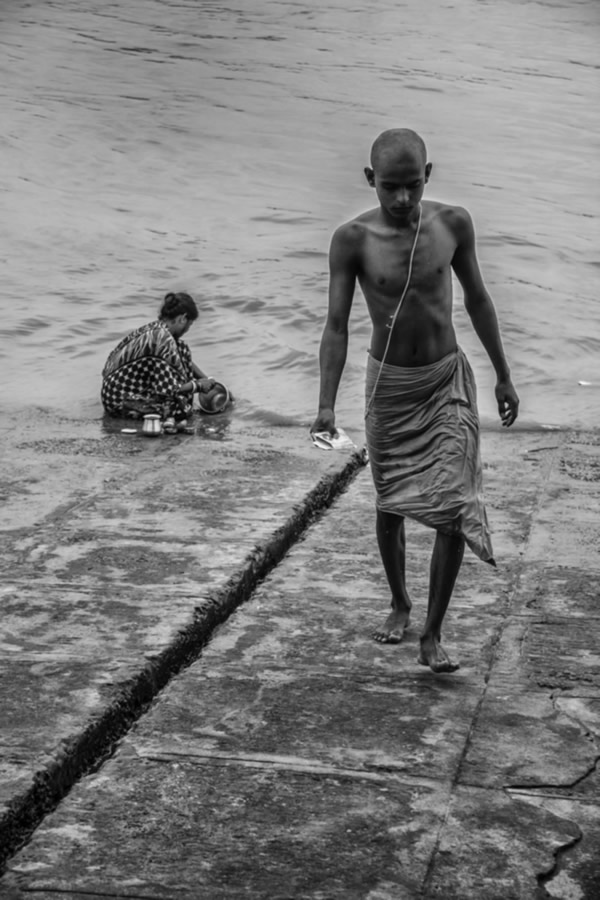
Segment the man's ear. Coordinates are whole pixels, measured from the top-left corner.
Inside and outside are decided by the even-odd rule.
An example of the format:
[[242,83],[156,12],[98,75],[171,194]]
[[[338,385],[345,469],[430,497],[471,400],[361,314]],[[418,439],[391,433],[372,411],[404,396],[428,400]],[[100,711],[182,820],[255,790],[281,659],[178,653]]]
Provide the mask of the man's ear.
[[427,183],[429,180],[431,174],[432,168],[432,163],[428,162],[426,165],[425,170],[425,182]]
[[366,179],[368,183],[371,187],[375,187],[375,178],[373,169],[369,167],[365,167],[364,172]]

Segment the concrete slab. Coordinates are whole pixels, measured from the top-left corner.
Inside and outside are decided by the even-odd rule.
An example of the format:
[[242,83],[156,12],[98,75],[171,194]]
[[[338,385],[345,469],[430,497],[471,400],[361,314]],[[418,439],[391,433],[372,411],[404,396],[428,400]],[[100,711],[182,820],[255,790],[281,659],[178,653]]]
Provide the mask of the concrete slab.
[[381,672],[370,678],[365,674],[305,672],[302,668],[261,668],[251,679],[227,665],[225,672],[207,677],[191,677],[167,692],[147,723],[140,723],[135,735],[135,746],[141,755],[153,754],[158,746],[172,752],[241,759],[273,754],[288,759],[302,758],[316,764],[366,771],[400,772],[427,779],[442,772],[448,782],[455,776],[479,696],[471,684],[458,681],[454,684],[420,682],[416,679],[383,677]]
[[[5,534],[5,551],[0,567],[10,578],[43,578],[49,583],[93,584],[97,580],[135,584],[173,583],[184,589],[197,590],[198,584],[229,576],[233,567],[255,546],[282,524],[320,476],[341,467],[341,458],[313,450],[308,440],[295,451],[283,444],[276,450],[272,434],[266,447],[249,439],[250,445],[230,449],[211,445],[198,456],[198,449],[181,441],[178,450],[163,455],[158,466],[152,440],[138,438],[142,446],[152,445],[150,453],[137,460],[137,467],[123,473],[117,463],[112,477],[86,496],[54,510],[49,517],[24,534],[22,529]],[[63,459],[63,489],[70,475],[70,462]]]
[[590,802],[582,802],[581,798],[558,797],[524,792],[510,792],[511,796],[519,798],[533,806],[544,809],[563,821],[572,823],[577,830],[574,837],[554,852],[554,863],[551,870],[537,877],[547,896],[556,900],[592,900],[597,896],[600,884],[598,860],[598,847],[600,847],[600,823],[598,813],[598,799],[600,792],[596,784],[594,799]]
[[593,771],[600,754],[600,747],[589,730],[589,721],[593,720],[598,729],[600,725],[598,702],[580,699],[576,707],[558,706],[558,700],[549,693],[534,693],[525,691],[520,683],[509,685],[494,681],[487,689],[462,765],[459,779],[461,784],[483,787],[510,788],[544,787],[551,791],[556,788],[572,786]]
[[598,437],[593,433],[571,433],[561,446],[560,452],[548,474],[548,482],[543,504],[536,515],[536,526],[529,539],[527,550],[528,561],[538,560],[548,565],[557,564],[585,569],[595,579],[600,571],[600,521],[597,513],[600,501],[600,466],[598,462]]
[[547,617],[541,620],[536,616],[508,617],[502,640],[498,646],[493,678],[514,680],[516,672],[526,683],[527,689],[548,692],[559,689],[592,696],[600,696],[600,649],[597,638],[600,616],[572,618]]
[[[576,843],[580,836],[579,828],[574,822],[536,804],[531,804],[524,798],[476,788],[458,787],[452,799],[438,847],[434,869],[427,885],[426,897],[447,900],[464,900],[468,898],[481,898],[487,900],[533,900],[544,897],[542,879],[554,870],[556,857],[560,852]],[[582,894],[581,899],[592,900],[593,894]],[[576,886],[580,887],[582,883],[578,872]]]
[[519,594],[511,611],[531,615],[553,617],[579,618],[587,621],[600,618],[600,574],[583,566],[549,565],[530,563],[520,576]]
[[593,491],[595,486],[600,482],[600,463],[597,452],[598,444],[598,431],[574,431],[569,434],[568,442],[564,446],[556,471],[558,477],[565,476],[572,484],[586,487],[585,493],[589,490]]
[[198,598],[182,595],[175,590],[156,592],[139,589],[120,590],[116,595],[101,590],[85,591],[62,585],[54,588],[43,585],[36,588],[13,584],[2,590],[3,627],[0,642],[0,682],[2,686],[2,727],[0,731],[0,810],[30,787],[36,774],[65,753],[68,746],[86,726],[99,719],[106,708],[120,700],[122,686],[137,675],[146,661],[155,657],[189,624],[192,609],[200,605]]
[[556,527],[557,519],[562,513],[562,503],[558,497],[538,520],[538,527],[530,539],[527,552],[529,560],[548,561],[560,560],[563,565],[579,568],[585,567],[593,578],[598,578],[600,571],[600,523],[598,519],[597,510],[600,502],[600,495],[590,501],[590,507],[582,503],[581,515],[574,512],[570,518],[566,518],[560,529]]
[[70,757],[99,753],[93,744],[111,739],[134,716],[178,667],[200,650],[207,622],[216,623],[222,614],[218,591],[243,593],[297,535],[301,520],[310,521],[311,503],[317,508],[351,460],[351,453],[323,454],[312,448],[306,430],[247,429],[242,440],[220,433],[220,440],[200,440],[208,427],[199,423],[197,435],[151,440],[110,431],[90,437],[91,423],[69,423],[72,431],[84,433],[65,437],[65,422],[48,421],[45,436],[22,440],[11,450],[16,465],[0,472],[8,515],[3,519],[2,592],[4,617],[0,648],[0,676],[5,686],[0,714],[0,835],[7,835],[15,808],[28,804],[28,790],[38,798],[34,804],[45,806],[84,760],[69,773]]
[[[411,526],[407,539],[410,555],[407,580],[414,602],[413,623],[401,648],[375,644],[371,638],[372,630],[384,620],[389,610],[389,590],[382,572],[374,537],[371,532],[357,533],[349,544],[351,516],[345,518],[346,498],[318,524],[317,540],[302,541],[287,558],[285,568],[272,573],[267,584],[259,587],[253,597],[252,606],[240,608],[227,624],[227,661],[251,666],[268,665],[275,657],[281,665],[296,666],[300,664],[323,671],[335,672],[341,670],[372,672],[377,669],[383,677],[393,677],[396,673],[420,679],[426,674],[417,664],[419,629],[425,619],[431,533]],[[457,647],[464,666],[460,679],[486,663],[503,612],[493,586],[503,583],[501,575],[475,560],[473,565],[468,564],[445,628],[445,638],[451,648]],[[361,472],[352,486],[352,505],[368,511],[372,508],[372,493],[368,472]],[[335,532],[335,545],[329,542],[333,528]]]
[[44,900],[58,896],[142,897],[157,900],[207,897],[216,900],[261,900],[267,898],[329,900],[361,900],[365,897],[416,898],[448,802],[447,794],[435,787],[401,784],[381,776],[342,772],[280,770],[267,764],[254,766],[226,765],[193,758],[125,759],[121,756],[105,765],[102,774],[86,781],[72,798],[70,822],[61,814],[49,816],[33,855],[27,848],[13,866],[4,884],[18,898],[34,895]]
[[[594,899],[599,867],[592,850],[599,831],[597,658],[588,617],[593,610],[591,581],[578,603],[585,570],[570,533],[578,501],[593,483],[599,442],[584,435],[485,434],[488,503],[500,564],[496,571],[467,555],[444,631],[444,640],[464,661],[458,674],[437,678],[415,663],[418,630],[424,618],[431,533],[409,526],[409,582],[415,604],[413,627],[402,646],[384,647],[370,640],[370,630],[385,614],[389,600],[372,531],[373,501],[368,471],[363,473],[214,635],[195,664],[179,670],[122,742],[113,758],[76,785],[11,862],[0,884],[2,898],[154,898],[190,897],[315,900],[425,900],[433,897],[466,900]],[[56,517],[65,545],[57,540],[56,573],[44,556],[46,590],[68,583],[72,592],[95,593],[92,585],[83,586],[87,550],[78,556],[76,537],[88,535],[108,549],[118,532],[130,546],[177,543],[188,553],[188,532],[203,496],[198,490],[186,504],[183,478],[171,497],[150,469],[142,471],[130,499],[122,496],[122,475],[90,504]],[[234,515],[220,511],[209,483],[202,535],[216,522],[213,539],[243,538],[253,465],[261,478],[275,467],[234,456],[242,491],[226,496]],[[167,607],[178,591],[167,565],[157,565],[156,582]],[[134,587],[115,567],[114,580],[100,581],[101,593],[119,584],[135,614]],[[281,510],[294,506],[283,464],[274,494]],[[75,613],[65,619],[73,644],[87,654]],[[35,657],[38,621],[28,631],[23,624],[24,649]],[[152,560],[147,569],[127,564],[150,592]],[[152,532],[162,510],[169,526]],[[37,548],[20,544],[24,563]],[[556,611],[563,590],[565,615]]]
[[[241,612],[227,632],[230,660],[253,666],[269,665],[275,645],[281,650],[280,665],[295,666],[303,663],[316,670],[342,674],[346,672],[369,675],[376,671],[383,679],[406,678],[417,683],[429,678],[429,671],[417,665],[419,628],[423,622],[424,615],[414,616],[414,627],[407,633],[401,646],[375,645],[371,638],[374,625],[381,623],[387,614],[387,599],[366,597],[363,605],[348,614],[338,601],[337,608],[326,612],[322,607],[314,612],[314,626],[303,618],[302,612],[287,611],[270,615],[263,605],[252,622]],[[469,679],[472,685],[481,685],[496,636],[497,616],[480,614],[476,619],[480,634],[474,634],[472,627],[476,617],[470,612],[455,609],[445,630],[445,642],[461,661],[461,669],[454,679],[442,679],[451,691],[454,684]],[[315,633],[314,627],[321,627],[321,633]]]
[[[173,585],[151,593],[145,586],[125,588],[119,585],[119,591],[109,592],[96,585],[94,591],[62,583],[57,586],[6,583],[0,593],[3,616],[3,627],[0,639],[0,661],[8,665],[14,662],[33,664],[66,661],[102,660],[113,672],[129,660],[153,655],[161,649],[177,630],[189,622],[190,610],[201,603],[196,593],[186,594]],[[165,606],[170,612],[165,616]]]

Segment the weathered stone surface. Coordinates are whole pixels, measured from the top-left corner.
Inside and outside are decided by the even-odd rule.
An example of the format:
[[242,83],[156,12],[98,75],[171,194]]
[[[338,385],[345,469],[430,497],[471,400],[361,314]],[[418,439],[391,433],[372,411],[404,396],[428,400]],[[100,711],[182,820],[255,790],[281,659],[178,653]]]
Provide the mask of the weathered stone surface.
[[[163,646],[173,635],[174,631],[189,622],[190,608],[199,602],[196,594],[188,595],[174,587],[151,591],[144,587],[120,588],[117,593],[100,589],[88,590],[68,585],[48,586],[43,583],[35,587],[30,584],[6,584],[2,591],[2,606],[3,628],[0,640],[0,653],[8,666],[13,662],[36,664],[46,662],[97,660],[106,661],[111,656],[111,669],[117,668],[120,660],[138,658]],[[164,615],[166,606],[170,615]]]
[[519,590],[512,608],[514,612],[521,611],[525,615],[545,616],[557,619],[561,617],[595,619],[600,615],[600,573],[587,569],[583,559],[583,565],[577,567],[562,565],[535,565],[528,565],[521,574]]
[[568,618],[529,616],[509,618],[497,651],[497,661],[494,671],[494,679],[513,678],[516,668],[521,678],[527,682],[527,689],[548,692],[555,690],[569,690],[593,696],[600,696],[600,645],[597,637],[600,615],[593,617],[578,617]]
[[[438,678],[415,662],[426,609],[431,532],[408,523],[408,586],[414,601],[413,626],[400,646],[383,646],[371,640],[371,630],[386,616],[389,598],[373,532],[373,498],[369,472],[362,471],[350,488],[212,638],[195,663],[172,679],[121,743],[113,759],[77,784],[10,863],[0,885],[1,899],[79,900],[114,896],[159,900],[203,896],[216,900],[359,900],[533,900],[547,896],[570,900],[594,900],[599,867],[594,855],[600,824],[597,777],[599,712],[594,566],[576,555],[578,495],[590,497],[599,442],[577,436],[517,432],[484,434],[488,508],[499,565],[496,571],[467,554],[444,629],[444,644],[462,660],[459,672]],[[76,703],[92,719],[122,677],[177,639],[189,600],[191,617],[200,616],[249,540],[273,532],[273,508],[282,519],[295,508],[299,485],[313,479],[315,463],[331,471],[336,455],[301,453],[296,465],[292,446],[282,446],[283,459],[261,455],[253,438],[246,450],[221,443],[227,454],[214,463],[223,491],[207,478],[206,466],[182,440],[160,463],[189,465],[197,488],[186,494],[184,477],[163,485],[148,464],[157,445],[136,473],[135,489],[127,490],[126,465],[139,465],[140,453],[120,461],[104,488],[58,506],[50,528],[9,533],[18,572],[7,593],[11,630],[4,653],[23,653],[19,689],[29,696],[40,725],[27,748],[27,715],[14,703],[10,709],[16,742],[2,750],[16,787],[32,774],[30,759],[55,762],[65,730],[77,731]],[[36,710],[29,670],[38,664],[50,680]],[[56,618],[44,619],[45,597],[57,599],[62,591],[66,599]],[[273,476],[253,510],[251,480]],[[98,446],[82,443],[75,460],[91,459]],[[62,697],[52,722],[50,702],[53,690]],[[590,516],[585,523],[593,551],[594,525]],[[101,559],[114,563],[107,577]],[[187,566],[177,582],[176,566]]]
[[[65,748],[113,707],[131,707],[121,691],[155,658],[174,645],[236,573],[254,565],[252,554],[288,523],[321,477],[333,477],[346,465],[350,454],[318,454],[304,433],[301,442],[269,430],[246,431],[242,440],[205,441],[201,423],[197,435],[151,440],[108,430],[98,435],[97,425],[49,421],[43,439],[31,431],[10,454],[4,455],[0,478],[7,502],[2,524],[3,553],[1,557],[3,625],[0,641],[0,677],[2,686],[0,746],[0,813],[49,767],[65,762]],[[144,697],[154,676],[149,672]]]
[[540,794],[528,794],[524,792],[510,792],[512,796],[550,813],[575,827],[574,837],[555,851],[554,865],[551,870],[541,876],[540,881],[547,896],[556,900],[594,900],[598,895],[600,884],[600,877],[598,861],[598,849],[600,845],[600,820],[598,814],[598,800],[600,789],[596,782],[594,799],[590,802]]
[[[48,819],[33,856],[28,848],[12,866],[8,883],[23,890],[15,896],[53,897],[63,891],[131,897],[237,900],[273,898],[358,899],[382,889],[381,896],[412,897],[423,879],[448,799],[446,791],[417,784],[407,786],[376,775],[358,777],[340,772],[280,771],[269,765],[247,768],[185,758],[156,761],[117,757],[92,779],[87,779],[70,802],[70,819],[59,813]],[[394,888],[394,895],[386,893],[386,885]]]
[[583,444],[580,436],[574,435],[565,441],[550,472],[543,502],[536,514],[534,527],[528,541],[527,556],[528,561],[539,560],[551,566],[559,562],[561,566],[570,566],[586,570],[595,578],[600,571],[600,521],[598,514],[600,499],[600,484],[597,440],[590,434]]
[[[377,669],[384,678],[400,675],[419,681],[429,674],[416,665],[419,631],[425,619],[426,600],[414,590],[414,609],[411,628],[400,646],[380,645],[371,640],[374,628],[382,623],[389,611],[389,589],[375,580],[369,584],[369,572],[375,573],[378,562],[376,557],[354,558],[354,565],[360,569],[357,579],[353,578],[352,563],[347,565],[345,559],[329,556],[329,574],[322,573],[301,546],[290,560],[290,565],[297,565],[292,582],[279,572],[255,592],[251,607],[243,607],[227,625],[227,658],[230,663],[239,659],[243,665],[268,665],[276,647],[279,665],[304,666],[332,672],[346,670],[370,674]],[[448,686],[474,676],[485,669],[502,608],[488,603],[489,595],[479,584],[474,587],[474,604],[468,607],[469,593],[463,590],[448,618],[444,634],[447,645],[460,659],[463,667],[456,679],[442,679]]]
[[596,760],[600,754],[600,747],[590,734],[585,718],[597,720],[589,701],[580,700],[576,712],[581,718],[581,723],[575,716],[575,710],[559,706],[559,701],[550,695],[525,691],[521,683],[508,685],[495,680],[486,692],[460,773],[460,783],[477,786],[500,788],[539,786],[552,790],[573,785],[593,769]]
[[193,677],[171,687],[148,721],[138,724],[134,743],[143,756],[165,748],[170,752],[238,758],[275,754],[282,757],[306,759],[319,764],[363,771],[391,771],[428,779],[443,772],[446,781],[454,777],[478,699],[472,683],[458,681],[452,684],[399,677],[335,672],[306,672],[301,668],[256,668],[252,678],[228,665],[223,675],[213,669],[207,677]]
[[[426,897],[444,900],[463,900],[467,898],[481,898],[487,900],[532,900],[545,896],[538,890],[540,877],[552,871],[557,853],[563,848],[572,845],[579,837],[579,828],[573,821],[531,804],[520,797],[509,796],[502,792],[459,787],[453,796],[440,841],[431,879],[427,886]],[[581,895],[582,900],[593,900],[591,895]]]

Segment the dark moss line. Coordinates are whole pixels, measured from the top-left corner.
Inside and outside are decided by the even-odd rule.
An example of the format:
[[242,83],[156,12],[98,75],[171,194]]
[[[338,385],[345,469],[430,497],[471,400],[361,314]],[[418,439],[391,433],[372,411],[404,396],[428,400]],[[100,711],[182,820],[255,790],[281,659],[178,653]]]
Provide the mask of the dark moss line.
[[122,684],[117,694],[99,717],[91,722],[80,734],[61,744],[60,753],[49,765],[35,774],[31,787],[12,801],[6,813],[0,820],[0,874],[8,860],[28,842],[45,817],[58,806],[78,780],[99,768],[114,751],[118,741],[123,738],[171,679],[197,659],[217,626],[226,621],[236,608],[249,599],[255,589],[279,563],[303,534],[332,504],[338,495],[347,488],[366,461],[365,451],[357,451],[339,472],[324,476],[297,506],[291,516],[263,543],[254,548],[236,573],[196,611],[190,624],[179,632],[167,647],[144,667],[137,675]]

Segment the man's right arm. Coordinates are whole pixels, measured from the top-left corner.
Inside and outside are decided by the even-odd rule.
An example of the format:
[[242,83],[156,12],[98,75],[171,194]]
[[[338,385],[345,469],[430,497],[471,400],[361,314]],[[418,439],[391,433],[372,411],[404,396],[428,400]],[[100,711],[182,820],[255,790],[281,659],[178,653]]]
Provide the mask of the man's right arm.
[[355,243],[353,239],[356,226],[346,225],[341,227],[334,233],[331,243],[329,255],[329,295],[328,314],[321,341],[319,357],[320,365],[320,383],[319,406],[317,417],[311,428],[311,432],[327,431],[334,436],[335,432],[335,403],[340,382],[346,359],[348,344],[348,324],[355,288],[357,271]]

